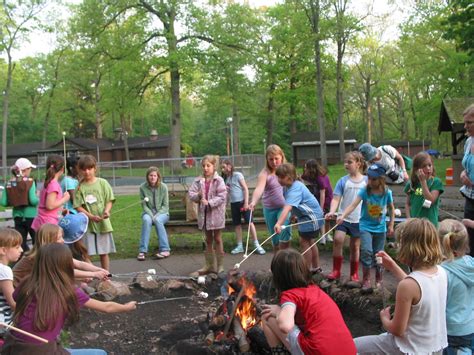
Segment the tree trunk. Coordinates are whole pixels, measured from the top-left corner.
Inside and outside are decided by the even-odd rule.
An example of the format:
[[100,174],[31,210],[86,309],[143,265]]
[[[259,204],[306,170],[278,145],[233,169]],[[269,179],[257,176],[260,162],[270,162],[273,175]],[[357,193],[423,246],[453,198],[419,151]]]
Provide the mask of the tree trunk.
[[336,68],[336,80],[337,78],[336,87],[336,100],[338,112],[338,120],[337,118],[338,126],[339,152],[340,161],[344,161],[345,149],[344,137],[345,127],[343,117],[344,109],[343,92],[342,85],[343,87],[342,68],[342,60],[343,56],[342,43],[338,43],[337,65]]
[[276,87],[276,83],[272,80],[269,86],[269,93],[267,111],[268,114],[267,119],[267,124],[266,126],[267,130],[267,134],[266,141],[268,145],[272,144],[272,139],[274,127],[274,94]]
[[296,111],[295,94],[297,79],[295,75],[296,65],[293,61],[290,65],[291,70],[290,71],[290,83],[289,87],[290,93],[289,116],[290,127],[290,134],[292,135],[296,133],[297,129]]
[[52,84],[48,97],[47,108],[45,116],[44,123],[42,138],[42,148],[45,149],[46,147],[47,136],[50,117],[51,115],[51,108],[55,91],[55,89],[57,85],[59,74],[59,68],[60,60],[62,56],[62,52],[61,52],[56,61],[54,71],[54,75]]
[[6,52],[8,57],[7,78],[6,84],[5,88],[3,92],[3,114],[2,137],[2,164],[3,178],[5,182],[8,178],[7,161],[7,131],[8,127],[9,107],[9,96],[11,88],[12,76],[14,67],[9,47]]
[[381,142],[384,141],[384,133],[383,120],[382,113],[381,100],[380,96],[377,96],[376,100],[377,104],[377,113],[379,125],[380,139]]
[[179,159],[181,155],[181,130],[180,97],[180,79],[179,64],[176,58],[178,50],[177,45],[177,40],[174,27],[175,23],[175,13],[174,9],[170,9],[169,16],[169,20],[167,34],[168,53],[170,70],[171,100],[171,145],[170,149],[171,153],[171,157],[177,159],[173,165],[174,170],[180,170],[180,164]]
[[239,155],[241,154],[240,137],[240,118],[238,108],[236,101],[235,93],[233,93],[232,96],[232,120],[233,118],[231,129],[232,127],[233,133],[232,131],[233,137],[233,148],[234,154]]
[[367,139],[369,143],[372,143],[372,139],[374,123],[372,110],[371,103],[371,88],[370,75],[366,78],[365,83],[365,105],[366,113],[368,128],[368,135]]
[[103,136],[102,117],[102,115],[99,107],[99,103],[101,99],[99,87],[101,81],[101,77],[100,73],[97,73],[97,76],[94,82],[94,86],[93,103],[95,111],[95,116],[96,138],[100,140]]
[[320,0],[312,0],[310,4],[311,6],[311,19],[312,31],[315,38],[314,41],[314,57],[316,68],[315,76],[316,82],[317,117],[319,122],[320,138],[320,150],[321,162],[323,166],[327,166],[326,134],[325,129],[324,104],[324,97],[323,76],[321,66],[321,56],[320,33],[319,23],[320,17]]

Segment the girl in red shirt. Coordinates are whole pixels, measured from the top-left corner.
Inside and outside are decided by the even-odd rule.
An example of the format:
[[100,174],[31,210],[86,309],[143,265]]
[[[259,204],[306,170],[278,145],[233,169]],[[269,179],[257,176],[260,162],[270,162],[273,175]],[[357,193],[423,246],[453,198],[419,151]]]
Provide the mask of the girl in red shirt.
[[334,354],[356,354],[356,349],[350,332],[345,324],[338,306],[326,293],[313,283],[312,275],[306,262],[300,253],[291,249],[285,249],[279,251],[274,257],[271,264],[271,270],[273,274],[273,282],[276,288],[280,293],[280,305],[265,305],[262,313],[263,323],[263,329],[269,344],[272,349],[272,353],[300,355],[307,354],[323,354],[327,355]]

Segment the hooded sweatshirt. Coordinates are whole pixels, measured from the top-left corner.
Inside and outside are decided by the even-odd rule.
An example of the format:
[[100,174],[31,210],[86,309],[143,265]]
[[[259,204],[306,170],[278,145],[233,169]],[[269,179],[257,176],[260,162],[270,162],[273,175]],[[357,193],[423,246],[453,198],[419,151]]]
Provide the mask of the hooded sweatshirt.
[[474,258],[470,256],[466,255],[465,256],[449,261],[442,263],[441,266],[447,271],[448,279],[447,305],[446,309],[447,331],[448,335],[455,336],[467,335],[474,333]]

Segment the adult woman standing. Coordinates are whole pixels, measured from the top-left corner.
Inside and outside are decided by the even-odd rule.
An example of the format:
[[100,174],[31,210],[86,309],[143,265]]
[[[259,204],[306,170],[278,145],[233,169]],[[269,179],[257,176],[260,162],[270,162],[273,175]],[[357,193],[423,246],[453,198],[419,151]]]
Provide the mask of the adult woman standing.
[[[461,193],[465,198],[464,219],[474,220],[474,137],[474,104],[470,104],[463,113],[464,127],[468,136],[464,148],[464,155],[462,163],[464,169],[460,175],[460,180],[463,185],[460,190]],[[466,224],[469,236],[470,255],[474,257],[474,229],[469,227]]]
[[142,227],[140,244],[137,259],[141,261],[145,260],[148,248],[152,224],[155,228],[158,238],[159,244],[159,251],[155,256],[159,259],[167,258],[170,254],[170,248],[167,233],[164,225],[169,221],[169,203],[168,188],[161,180],[161,175],[158,168],[153,166],[148,168],[146,175],[146,181],[140,187],[140,198],[142,201],[143,214],[142,212]]

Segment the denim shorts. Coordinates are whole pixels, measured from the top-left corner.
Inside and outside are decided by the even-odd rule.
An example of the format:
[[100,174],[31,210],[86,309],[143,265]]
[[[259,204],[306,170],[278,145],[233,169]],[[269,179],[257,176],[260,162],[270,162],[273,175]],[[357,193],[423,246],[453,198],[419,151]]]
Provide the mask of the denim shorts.
[[344,222],[340,225],[336,227],[337,232],[338,231],[342,231],[348,235],[352,237],[354,237],[359,238],[360,236],[359,223],[351,223],[346,221],[342,221]]
[[317,231],[305,232],[303,232],[299,231],[299,234],[300,238],[307,240],[316,239],[319,235],[319,230],[315,230]]

